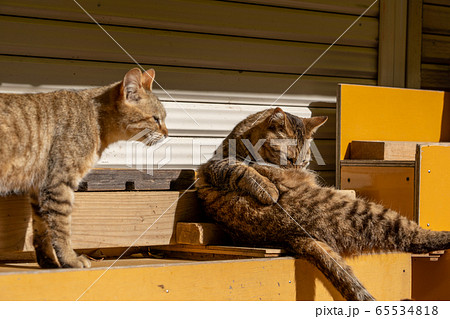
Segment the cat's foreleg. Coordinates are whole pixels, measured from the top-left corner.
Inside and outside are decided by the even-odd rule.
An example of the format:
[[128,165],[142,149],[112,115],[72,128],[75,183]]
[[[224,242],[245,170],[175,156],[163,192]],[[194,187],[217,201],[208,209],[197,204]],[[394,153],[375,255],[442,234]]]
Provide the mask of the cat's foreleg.
[[308,237],[309,238],[296,238],[289,246],[296,257],[303,257],[316,266],[330,281],[346,300],[361,301],[371,301],[375,300],[353,273],[351,268],[345,262],[342,257],[324,242],[314,240]]
[[53,181],[53,183],[41,188],[39,192],[39,205],[34,205],[33,219],[34,243],[38,263],[44,268],[52,268],[56,267],[69,268],[79,268],[90,267],[90,261],[84,256],[78,256],[76,252],[72,249],[71,240],[71,219],[70,215],[72,211],[73,201],[74,195],[73,186],[70,182],[60,181]]
[[277,187],[266,177],[261,175],[253,168],[241,162],[230,163],[228,158],[222,160],[210,162],[202,168],[202,172],[210,183],[214,186],[223,188],[227,188],[231,190],[242,190],[247,192],[257,199],[263,204],[272,204],[278,201],[279,193]]
[[35,251],[38,264],[43,268],[57,268],[60,266],[52,245],[50,236],[48,236],[48,229],[47,225],[41,215],[41,209],[39,205],[38,195],[33,191],[30,195],[31,207],[32,207],[33,235],[33,244]]

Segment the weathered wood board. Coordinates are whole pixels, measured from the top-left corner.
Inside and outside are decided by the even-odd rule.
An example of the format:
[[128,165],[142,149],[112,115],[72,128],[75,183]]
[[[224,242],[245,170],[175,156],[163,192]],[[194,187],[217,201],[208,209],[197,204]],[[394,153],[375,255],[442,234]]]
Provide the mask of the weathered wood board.
[[97,168],[92,170],[83,180],[80,185],[79,191],[105,191],[160,190],[181,190],[186,189],[194,183],[195,170],[153,170],[150,175],[145,171],[130,169]]
[[284,250],[276,248],[261,248],[243,247],[225,246],[203,245],[188,245],[178,244],[176,245],[153,246],[149,248],[150,254],[161,254],[166,258],[174,258],[198,260],[209,260],[232,259],[264,258],[270,258],[279,257],[285,255]]
[[[131,192],[76,192],[74,210],[72,216],[72,243],[74,248],[127,247],[132,244],[136,246],[160,245],[175,243],[175,233],[177,221],[197,221],[200,212],[195,191],[190,190],[185,193],[174,191]],[[28,198],[24,196],[9,196],[0,198],[0,252],[25,251],[33,250],[31,239],[31,209]]]

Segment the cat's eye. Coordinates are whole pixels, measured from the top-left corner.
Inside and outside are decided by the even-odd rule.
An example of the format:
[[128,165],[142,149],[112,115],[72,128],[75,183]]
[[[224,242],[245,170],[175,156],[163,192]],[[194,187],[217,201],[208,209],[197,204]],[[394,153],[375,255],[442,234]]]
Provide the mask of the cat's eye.
[[160,120],[158,117],[154,116],[153,117],[153,118],[158,125],[160,126],[161,125]]

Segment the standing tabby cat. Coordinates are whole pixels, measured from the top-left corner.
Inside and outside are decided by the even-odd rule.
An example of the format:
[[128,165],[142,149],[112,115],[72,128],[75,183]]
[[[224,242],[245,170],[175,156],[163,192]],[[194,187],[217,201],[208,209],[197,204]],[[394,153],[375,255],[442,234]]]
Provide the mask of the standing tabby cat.
[[165,109],[151,90],[155,72],[152,68],[143,74],[136,68],[128,71],[123,80],[108,86],[78,91],[58,91],[49,93],[29,94],[0,94],[0,193],[17,192],[29,192],[33,211],[33,242],[38,263],[42,268],[67,267],[89,267],[91,262],[84,256],[78,256],[71,247],[70,232],[70,216],[74,200],[74,192],[82,178],[86,175],[108,145],[120,140],[126,140],[145,129],[150,131],[145,141],[153,143],[167,136],[168,132],[164,122],[166,115]]
[[[299,118],[277,108],[251,115],[236,126],[216,152],[216,156],[202,166],[199,171],[198,193],[206,213],[227,230],[237,244],[278,246],[284,248],[296,256],[305,258],[318,267],[347,300],[375,300],[356,278],[341,256],[356,255],[366,252],[394,251],[420,253],[450,248],[450,232],[436,232],[422,229],[415,223],[380,205],[360,199],[352,199],[332,188],[319,186],[314,173],[305,169],[311,157],[309,147],[313,133],[326,121],[327,117]],[[282,139],[296,139],[296,145],[281,144]],[[253,161],[246,165],[244,159],[259,157],[260,163]],[[248,141],[255,146],[251,155]],[[261,164],[261,158],[267,165]],[[254,151],[258,148],[259,155]]]

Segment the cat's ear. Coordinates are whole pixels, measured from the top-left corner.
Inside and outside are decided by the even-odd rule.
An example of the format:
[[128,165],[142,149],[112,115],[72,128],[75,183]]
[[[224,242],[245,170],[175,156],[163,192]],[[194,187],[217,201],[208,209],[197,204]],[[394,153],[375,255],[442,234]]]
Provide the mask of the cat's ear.
[[155,70],[153,69],[149,69],[143,73],[142,82],[144,88],[149,91],[152,91],[152,88],[155,77]]
[[269,125],[274,126],[284,126],[286,122],[286,115],[282,109],[278,107],[273,110],[271,115],[268,117],[268,121]]
[[310,138],[311,138],[313,134],[317,131],[317,129],[321,126],[328,120],[328,116],[315,116],[317,117],[308,118],[304,118],[303,121],[305,128],[306,136]]
[[142,75],[140,69],[136,68],[134,68],[129,71],[128,71],[124,77],[122,84],[121,93],[124,99],[125,99],[129,101],[137,101],[139,100],[139,96],[138,91],[142,86],[142,81],[141,83]]

